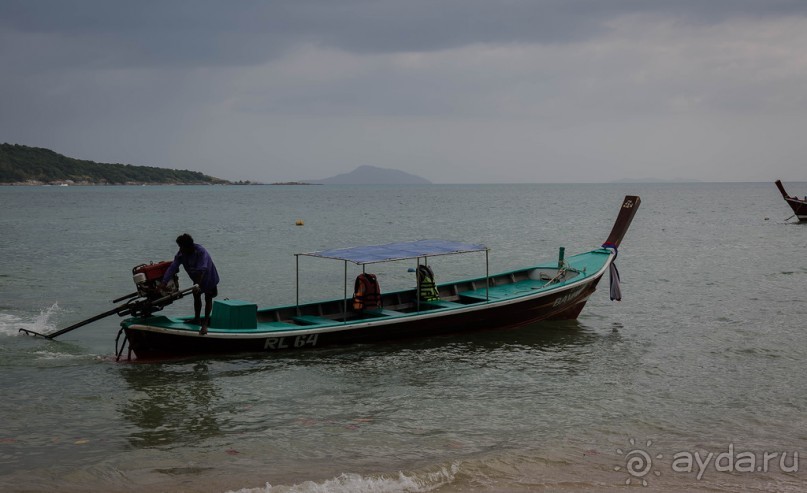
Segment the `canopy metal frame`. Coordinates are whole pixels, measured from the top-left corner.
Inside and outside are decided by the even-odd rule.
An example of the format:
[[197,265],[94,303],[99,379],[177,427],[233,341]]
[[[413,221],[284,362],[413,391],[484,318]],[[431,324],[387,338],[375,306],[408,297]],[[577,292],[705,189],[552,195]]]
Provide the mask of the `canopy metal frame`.
[[[421,258],[426,266],[430,257],[442,256],[481,252],[485,252],[486,301],[489,301],[490,276],[489,271],[489,248],[481,244],[472,244],[443,240],[417,240],[419,241],[390,243],[382,245],[364,246],[294,254],[296,261],[296,307],[298,315],[300,314],[300,278],[299,269],[301,256],[316,257],[343,261],[344,269],[343,322],[347,323],[348,285],[348,262],[362,266],[362,272],[366,273],[366,265],[416,259],[416,268],[420,266]],[[420,282],[416,272],[416,296],[417,310],[420,311]]]

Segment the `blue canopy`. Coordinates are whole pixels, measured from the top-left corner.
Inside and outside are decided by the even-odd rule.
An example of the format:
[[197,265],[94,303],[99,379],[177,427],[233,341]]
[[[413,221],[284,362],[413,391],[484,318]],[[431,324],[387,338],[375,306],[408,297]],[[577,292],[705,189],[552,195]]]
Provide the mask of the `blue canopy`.
[[380,245],[325,250],[314,252],[296,254],[301,255],[349,261],[359,265],[389,261],[401,260],[413,258],[464,253],[486,251],[487,247],[481,244],[472,244],[446,240],[433,240],[425,239],[411,242],[399,242]]

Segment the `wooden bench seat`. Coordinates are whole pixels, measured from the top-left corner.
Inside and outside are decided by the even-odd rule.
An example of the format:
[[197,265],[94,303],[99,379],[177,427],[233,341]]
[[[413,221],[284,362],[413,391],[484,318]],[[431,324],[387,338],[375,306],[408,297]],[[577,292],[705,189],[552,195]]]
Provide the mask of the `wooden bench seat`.
[[335,320],[323,317],[311,315],[302,315],[304,316],[299,316],[291,317],[294,321],[304,325],[314,325],[331,324],[338,323]]

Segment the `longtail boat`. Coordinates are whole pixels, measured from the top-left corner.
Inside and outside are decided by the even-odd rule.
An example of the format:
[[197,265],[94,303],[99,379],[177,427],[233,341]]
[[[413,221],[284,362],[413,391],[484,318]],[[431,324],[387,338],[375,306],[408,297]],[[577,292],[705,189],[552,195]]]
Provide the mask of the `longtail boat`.
[[[258,309],[255,303],[227,299],[214,301],[207,333],[202,333],[191,317],[174,317],[154,314],[195,290],[197,285],[180,291],[177,274],[166,285],[161,282],[171,261],[136,265],[132,270],[136,291],[113,300],[118,306],[63,329],[45,334],[22,328],[21,333],[51,339],[112,315],[125,316],[115,342],[116,355],[119,360],[128,344],[127,359],[156,359],[188,356],[297,349],[431,336],[442,334],[518,327],[545,320],[563,320],[576,319],[606,271],[610,270],[611,300],[621,300],[618,271],[614,263],[618,248],[640,204],[639,196],[626,196],[607,240],[600,248],[566,258],[564,248],[560,249],[557,261],[491,275],[488,266],[489,249],[483,245],[441,240],[424,240],[328,250],[297,254],[297,298],[295,304]],[[299,263],[301,257],[316,257],[340,260],[344,263],[344,296],[338,299],[301,304],[299,294]],[[430,257],[481,252],[485,255],[485,276],[435,285],[428,261]],[[409,269],[417,273],[415,288],[382,294],[372,273],[366,273],[366,266],[378,263],[415,260],[417,268]],[[352,298],[348,295],[348,262],[362,266],[362,273],[357,277]]]
[[794,212],[794,216],[800,221],[807,221],[807,196],[805,196],[803,200],[796,196],[789,196],[785,190],[780,180],[776,180],[775,184],[785,200]]
[[[255,303],[236,300],[215,300],[207,334],[201,335],[199,326],[190,324],[191,317],[175,317],[143,313],[121,321],[121,332],[126,336],[117,352],[119,359],[128,341],[128,358],[147,359],[193,355],[224,354],[302,349],[332,345],[363,343],[523,326],[544,320],[576,319],[606,271],[611,270],[611,299],[621,299],[615,260],[618,248],[640,204],[640,197],[626,195],[612,230],[602,247],[566,258],[561,248],[557,261],[489,275],[488,262],[489,249],[483,245],[440,240],[426,240],[296,254],[298,286],[296,303],[259,309]],[[379,262],[412,261],[419,267],[427,264],[430,257],[477,252],[485,256],[485,276],[434,285],[431,296],[424,298],[420,278],[415,288],[379,294],[375,303],[356,309],[353,289],[348,293],[348,262],[365,267]],[[337,259],[345,264],[345,296],[340,299],[300,304],[299,299],[299,262],[304,256]]]

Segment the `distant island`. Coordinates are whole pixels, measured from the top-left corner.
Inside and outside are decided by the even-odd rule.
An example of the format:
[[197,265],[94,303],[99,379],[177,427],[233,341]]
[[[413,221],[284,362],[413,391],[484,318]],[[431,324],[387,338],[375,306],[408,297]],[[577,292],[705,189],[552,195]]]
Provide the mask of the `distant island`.
[[664,179],[648,177],[643,178],[624,178],[617,180],[611,181],[611,183],[643,184],[652,184],[675,183],[699,183],[701,180],[682,178]]
[[[193,171],[124,164],[101,163],[71,158],[48,149],[15,144],[2,143],[0,147],[0,185],[94,185],[205,184],[262,185],[262,182],[244,181],[232,182]],[[270,183],[272,185],[313,185],[336,184],[367,185],[385,185],[432,184],[427,179],[398,170],[363,165],[350,172],[319,180],[305,180]]]
[[11,185],[73,184],[78,185],[168,184],[229,184],[229,181],[209,176],[200,172],[124,164],[97,163],[93,161],[74,159],[44,148],[39,148],[5,143],[0,145],[0,184]]
[[363,185],[377,185],[392,184],[396,185],[421,184],[431,184],[430,180],[398,170],[376,167],[375,166],[363,165],[348,173],[337,175],[329,178],[317,180],[312,180],[307,183],[316,184],[340,184]]

